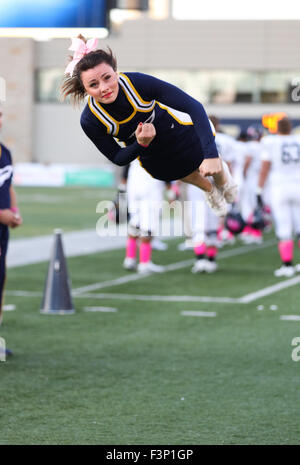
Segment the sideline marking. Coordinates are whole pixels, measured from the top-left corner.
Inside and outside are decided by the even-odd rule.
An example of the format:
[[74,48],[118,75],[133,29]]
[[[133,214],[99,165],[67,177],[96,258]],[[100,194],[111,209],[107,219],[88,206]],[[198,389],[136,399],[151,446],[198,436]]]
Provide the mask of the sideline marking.
[[8,304],[3,306],[3,311],[14,311],[16,309],[16,305],[12,304]]
[[[185,302],[204,302],[227,303],[248,304],[258,299],[277,292],[281,290],[295,285],[300,283],[300,276],[294,277],[276,284],[245,295],[239,298],[200,296],[159,296],[153,295],[149,296],[143,295],[105,293],[97,294],[90,294],[85,292],[122,284],[144,278],[152,274],[146,274],[140,275],[136,273],[129,276],[128,275],[115,279],[78,288],[72,291],[72,296],[80,298],[96,298],[94,299],[106,298],[130,300],[152,301]],[[226,251],[220,253],[219,258],[225,258],[244,254],[250,251],[257,250],[268,247],[275,244],[276,240],[270,240],[257,247],[249,245]],[[194,258],[164,266],[165,271],[170,271],[188,266],[194,262]],[[6,291],[6,295],[29,297],[38,297],[42,296],[42,292],[18,291]]]
[[282,281],[274,285],[264,288],[252,293],[246,295],[240,298],[240,303],[249,303],[260,298],[277,292],[281,290],[295,285],[299,283],[300,283],[300,276],[299,276],[283,281]]
[[[73,290],[73,295],[76,296],[79,294],[96,290],[123,284],[145,278],[156,273],[152,273],[142,274],[135,273],[130,275],[126,275],[122,277],[111,280],[96,283],[78,288]],[[239,255],[247,253],[254,250],[259,250],[273,245],[277,242],[273,239],[266,242],[259,246],[248,245],[239,247],[238,248],[221,252],[220,253],[218,258],[222,259]],[[184,261],[178,262],[164,266],[165,272],[177,270],[189,266],[193,264],[195,260],[194,259],[190,259]]]
[[116,293],[108,293],[92,294],[86,293],[88,294],[82,294],[75,296],[78,298],[90,298],[101,299],[105,298],[112,299],[128,300],[147,301],[153,301],[176,302],[188,302],[221,303],[240,303],[238,298],[219,297],[201,296],[173,296],[151,295],[125,294]]
[[84,310],[86,312],[116,312],[119,311],[115,308],[107,307],[84,307],[83,311]]
[[281,315],[280,318],[280,320],[284,320],[299,321],[300,319],[300,315]]
[[183,311],[182,310],[181,315],[185,316],[189,316],[206,317],[216,317],[217,313],[216,312],[212,312],[196,311]]

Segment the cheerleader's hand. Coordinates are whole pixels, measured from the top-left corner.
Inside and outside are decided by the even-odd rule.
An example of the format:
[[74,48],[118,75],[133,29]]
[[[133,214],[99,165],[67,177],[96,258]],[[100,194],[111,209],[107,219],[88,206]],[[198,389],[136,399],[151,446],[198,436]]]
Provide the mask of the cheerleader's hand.
[[150,144],[156,135],[156,131],[154,125],[151,123],[139,123],[139,124],[135,132],[136,137],[138,144],[143,146],[146,147]]
[[221,172],[222,170],[222,163],[220,158],[207,158],[209,159],[204,159],[200,166],[199,170],[201,175],[204,176],[212,176]]

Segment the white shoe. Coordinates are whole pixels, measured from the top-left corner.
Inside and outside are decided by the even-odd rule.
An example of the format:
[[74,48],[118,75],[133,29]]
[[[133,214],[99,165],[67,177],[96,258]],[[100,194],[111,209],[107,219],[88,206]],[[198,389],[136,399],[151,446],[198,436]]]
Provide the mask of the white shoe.
[[136,259],[134,258],[127,257],[124,259],[123,266],[126,270],[135,271],[136,269]]
[[206,263],[208,260],[204,259],[199,259],[197,260],[192,268],[192,273],[201,273],[206,271]]
[[205,271],[208,273],[213,273],[217,270],[218,266],[218,264],[214,261],[212,261],[206,260],[207,264],[206,262],[206,267]]
[[164,272],[164,267],[159,265],[154,264],[154,263],[150,261],[146,263],[139,263],[137,269],[139,274],[140,273],[160,273]]
[[168,249],[168,244],[167,244],[159,239],[157,238],[156,238],[151,241],[152,249],[157,250],[164,251]]
[[246,244],[262,244],[263,242],[263,237],[261,236],[255,236],[251,234],[243,235],[241,237],[242,242]]
[[249,234],[247,233],[242,233],[238,235],[238,237],[241,241],[242,242],[245,244],[247,244],[251,242],[251,239]]
[[193,249],[193,243],[191,239],[189,240],[187,240],[179,244],[178,243],[177,250],[182,251]]
[[220,189],[227,203],[234,203],[237,201],[238,191],[238,187],[233,178],[230,172],[228,165],[223,161],[222,160],[223,167],[226,174],[227,181]]
[[206,200],[207,203],[214,213],[219,217],[225,217],[227,213],[227,207],[225,199],[223,195],[219,189],[213,184],[212,185],[212,190],[209,192],[204,192]]
[[217,263],[214,261],[210,261],[206,259],[200,259],[196,261],[192,269],[192,273],[200,273],[204,272],[208,273],[212,273],[216,271],[218,267]]
[[218,237],[219,242],[218,246],[230,245],[234,245],[236,241],[235,237],[231,235],[230,234],[228,230],[224,229],[223,229]]
[[295,272],[295,270],[293,266],[289,266],[283,265],[281,267],[274,271],[274,275],[277,277],[290,277],[294,276]]
[[221,246],[228,245],[233,245],[237,242],[236,241],[235,237],[230,237],[232,238],[223,239],[221,243]]

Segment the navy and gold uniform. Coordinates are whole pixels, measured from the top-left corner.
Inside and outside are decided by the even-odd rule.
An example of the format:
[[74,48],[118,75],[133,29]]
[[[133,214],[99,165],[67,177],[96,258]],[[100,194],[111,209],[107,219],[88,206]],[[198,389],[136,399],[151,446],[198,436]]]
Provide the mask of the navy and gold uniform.
[[[214,139],[214,135],[208,118],[202,104],[175,86],[166,82],[145,74],[128,72],[119,74],[119,92],[115,101],[108,104],[101,104],[90,96],[81,116],[81,125],[84,131],[100,151],[111,161],[120,166],[124,166],[138,157],[143,167],[155,178],[166,181],[170,181],[183,178],[197,169],[200,165],[204,158],[217,158],[218,154]],[[151,123],[155,126],[156,134],[150,145],[146,148],[137,143],[135,135],[136,128],[140,122]],[[121,149],[116,139],[123,142],[126,146]]]
[[[0,210],[5,209],[9,209],[11,205],[10,194],[10,189],[12,178],[13,169],[11,155],[8,149],[4,145],[0,144]],[[9,236],[9,227],[1,223],[1,212],[0,214],[0,318],[1,315],[3,292],[5,281],[6,272],[5,267],[5,262],[8,244]]]

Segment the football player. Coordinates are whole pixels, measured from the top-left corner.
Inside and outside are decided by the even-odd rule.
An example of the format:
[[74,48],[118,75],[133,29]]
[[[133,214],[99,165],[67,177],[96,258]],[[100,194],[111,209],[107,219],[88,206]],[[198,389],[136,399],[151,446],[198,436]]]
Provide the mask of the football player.
[[278,239],[278,249],[282,264],[274,273],[276,277],[290,277],[294,275],[295,271],[300,271],[300,266],[293,267],[293,258],[294,236],[300,238],[300,192],[299,188],[300,182],[300,137],[296,135],[291,135],[292,126],[289,119],[286,117],[278,122],[278,127],[277,134],[267,136],[262,139],[263,149],[261,170],[259,176],[257,194],[260,201],[266,181],[269,178],[269,184],[271,204],[271,208],[274,220],[276,235]]

